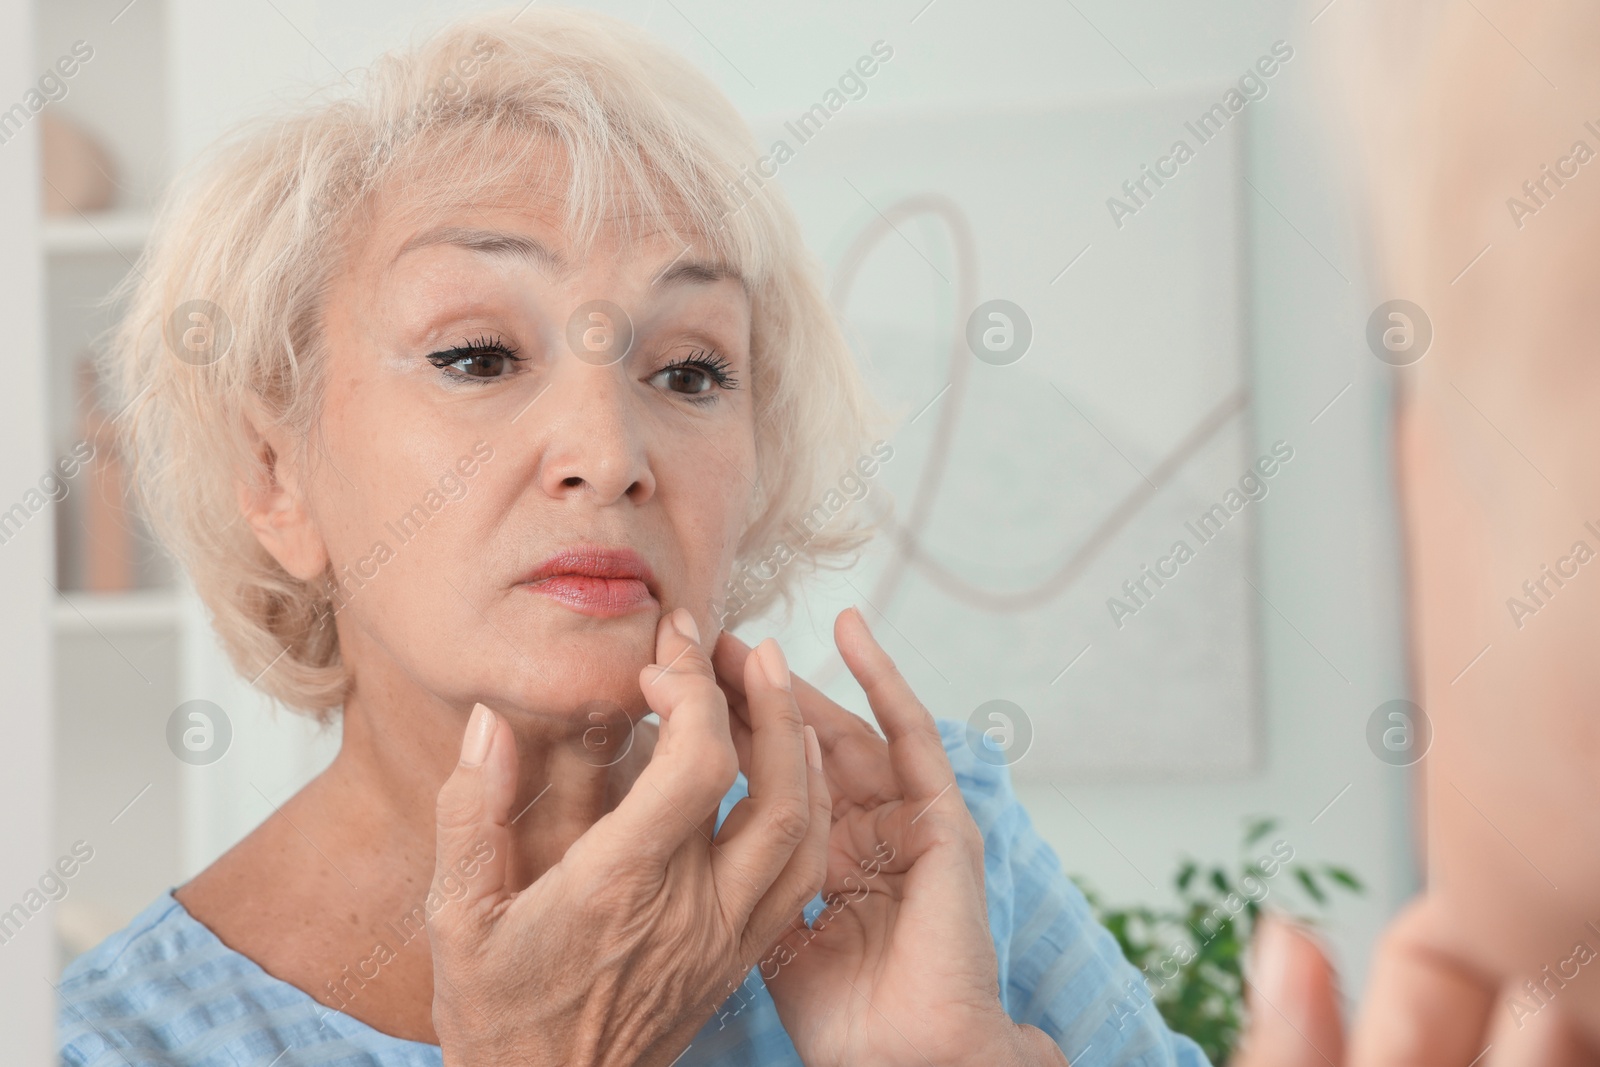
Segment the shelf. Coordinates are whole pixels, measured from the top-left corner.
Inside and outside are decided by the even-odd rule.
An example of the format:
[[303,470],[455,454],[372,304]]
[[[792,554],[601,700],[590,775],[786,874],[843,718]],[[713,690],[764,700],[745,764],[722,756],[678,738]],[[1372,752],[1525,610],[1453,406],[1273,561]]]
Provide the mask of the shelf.
[[139,211],[112,211],[101,213],[44,218],[42,226],[43,247],[49,256],[137,255],[147,238],[153,218],[147,213]]
[[53,629],[57,635],[90,634],[106,630],[145,630],[178,627],[181,616],[181,606],[178,592],[174,589],[146,589],[115,593],[68,592],[56,597],[52,610]]

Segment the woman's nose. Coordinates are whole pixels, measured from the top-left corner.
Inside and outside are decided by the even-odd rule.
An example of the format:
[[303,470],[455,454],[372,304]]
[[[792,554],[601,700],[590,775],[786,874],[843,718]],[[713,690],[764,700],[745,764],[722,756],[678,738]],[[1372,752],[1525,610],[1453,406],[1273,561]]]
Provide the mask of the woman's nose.
[[626,498],[639,505],[653,496],[655,481],[642,429],[642,413],[634,410],[631,380],[623,364],[595,367],[576,359],[566,359],[551,377],[547,391],[527,413],[546,426],[538,479],[543,490],[553,498],[587,495],[600,507]]

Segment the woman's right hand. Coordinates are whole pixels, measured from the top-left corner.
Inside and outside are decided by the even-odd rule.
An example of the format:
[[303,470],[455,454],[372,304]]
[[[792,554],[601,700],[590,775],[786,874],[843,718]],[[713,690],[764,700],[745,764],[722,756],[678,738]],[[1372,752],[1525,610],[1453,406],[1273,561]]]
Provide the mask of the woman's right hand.
[[1501,994],[1494,977],[1474,971],[1456,947],[1464,925],[1446,918],[1438,900],[1423,894],[1389,924],[1377,946],[1356,1024],[1347,1038],[1343,1030],[1336,974],[1315,939],[1281,918],[1267,917],[1256,933],[1248,982],[1251,1020],[1235,1061],[1242,1067],[1485,1067],[1512,1063],[1520,1067],[1561,1067],[1596,1061],[1576,1027],[1555,1011],[1540,1011],[1536,1026],[1508,1025],[1513,1017],[1503,1006],[1521,992],[1513,982]]
[[443,881],[466,882],[466,894],[434,911],[428,922],[434,969],[433,1018],[446,1066],[493,1067],[502,1064],[669,1064],[822,885],[831,819],[830,796],[816,739],[795,705],[781,651],[769,640],[748,661],[746,676],[753,722],[750,797],[737,804],[713,839],[717,809],[740,768],[729,730],[727,705],[689,613],[681,608],[660,620],[655,664],[641,671],[641,691],[662,722],[654,754],[622,801],[574,842],[560,861],[520,892],[506,885],[518,764],[511,726],[479,704],[466,730],[461,761],[438,794],[435,889],[444,898]]

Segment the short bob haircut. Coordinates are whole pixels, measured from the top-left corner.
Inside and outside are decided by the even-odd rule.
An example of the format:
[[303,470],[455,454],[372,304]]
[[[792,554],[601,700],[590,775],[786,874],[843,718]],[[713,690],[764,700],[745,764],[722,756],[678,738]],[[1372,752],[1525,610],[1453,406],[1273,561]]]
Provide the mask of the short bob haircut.
[[[806,518],[863,451],[879,417],[823,292],[822,270],[803,246],[793,212],[771,182],[751,194],[748,169],[760,155],[747,125],[709,79],[635,26],[595,14],[537,8],[469,16],[417,45],[382,56],[354,88],[334,89],[293,113],[252,122],[221,141],[182,177],[164,202],[138,269],[119,294],[127,309],[101,360],[102,379],[145,516],[193,582],[236,669],[276,700],[325,720],[342,704],[348,683],[331,614],[332,579],[302,583],[278,565],[240,516],[239,489],[271,477],[272,458],[256,428],[274,424],[289,433],[309,461],[319,414],[323,294],[378,198],[399,196],[423,211],[449,208],[541,172],[565,183],[566,233],[578,254],[600,235],[635,226],[691,238],[744,275],[752,301],[751,372],[757,441],[756,502],[729,582],[725,624],[791,597],[794,579],[822,564],[838,566],[866,543],[870,525],[856,518],[821,524]],[[214,318],[217,356],[207,364],[181,357],[177,343],[197,306]]]

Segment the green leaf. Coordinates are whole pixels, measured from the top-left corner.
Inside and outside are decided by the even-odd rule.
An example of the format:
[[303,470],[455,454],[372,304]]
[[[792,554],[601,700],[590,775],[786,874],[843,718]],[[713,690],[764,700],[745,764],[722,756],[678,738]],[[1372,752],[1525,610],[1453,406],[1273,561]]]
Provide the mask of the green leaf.
[[1186,891],[1189,885],[1198,869],[1198,865],[1191,860],[1185,862],[1180,869],[1175,880],[1176,887],[1180,892]]
[[1365,887],[1358,877],[1346,869],[1332,865],[1328,865],[1323,868],[1327,876],[1351,891],[1359,894],[1364,892]]
[[1317,883],[1311,871],[1305,868],[1296,868],[1294,872],[1297,878],[1310,896],[1320,905],[1325,906],[1327,902],[1326,894]]
[[[1170,1028],[1194,1039],[1217,1067],[1225,1067],[1241,1035],[1244,1018],[1243,961],[1262,908],[1247,898],[1236,915],[1228,908],[1227,895],[1243,892],[1235,888],[1234,877],[1243,885],[1260,876],[1254,864],[1239,865],[1234,875],[1231,866],[1203,866],[1194,859],[1183,859],[1172,878],[1178,898],[1167,907],[1128,906],[1112,908],[1087,888],[1087,879],[1075,878],[1091,903],[1094,914],[1114,936],[1127,960],[1150,977],[1155,1008]],[[1352,892],[1364,892],[1363,882],[1346,868],[1325,864],[1287,866],[1309,897],[1326,908],[1333,887]],[[1267,837],[1279,825],[1275,818],[1252,818],[1245,821],[1246,847]],[[1176,965],[1170,947],[1181,938],[1195,953],[1188,965]],[[1315,923],[1315,916],[1303,916],[1302,921]]]

